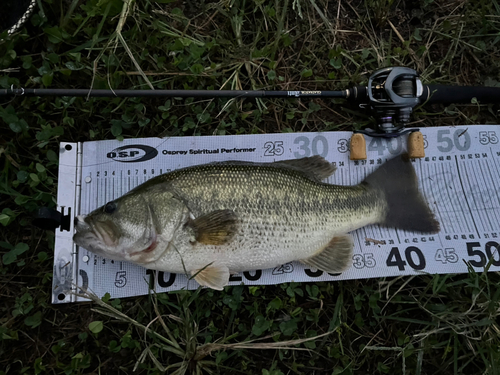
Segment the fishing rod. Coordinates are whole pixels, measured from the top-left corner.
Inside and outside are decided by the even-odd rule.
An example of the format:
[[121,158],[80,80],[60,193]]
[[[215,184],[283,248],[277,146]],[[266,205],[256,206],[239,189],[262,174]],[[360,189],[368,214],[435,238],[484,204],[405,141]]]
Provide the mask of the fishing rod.
[[409,121],[413,108],[422,104],[445,103],[470,103],[474,97],[481,103],[500,103],[500,87],[479,87],[435,85],[423,85],[416,70],[404,67],[388,67],[376,71],[370,76],[367,86],[356,86],[345,90],[335,91],[316,90],[312,91],[286,90],[275,91],[261,90],[127,90],[119,89],[115,90],[95,89],[54,89],[18,88],[0,89],[0,97],[11,96],[40,96],[99,97],[144,97],[155,98],[159,97],[196,98],[342,98],[373,114],[377,121],[377,128],[359,131],[367,135],[379,137],[394,137],[405,133],[404,127]]
[[[335,91],[302,91],[232,90],[131,90],[75,89],[46,89],[14,88],[0,90],[0,96],[55,96],[100,97],[133,97],[222,98],[342,98],[373,115],[376,121],[376,127],[372,129],[357,130],[351,140],[351,159],[366,159],[365,142],[361,134],[373,137],[394,138],[411,132],[413,140],[409,143],[414,144],[422,151],[414,151],[414,157],[424,157],[419,155],[423,155],[423,138],[417,129],[406,129],[414,108],[420,105],[442,103],[470,103],[474,97],[478,102],[495,104],[500,103],[500,88],[496,87],[449,86],[445,85],[423,85],[418,74],[414,69],[403,67],[388,67],[376,71],[369,78],[367,86],[356,86],[345,90]],[[359,155],[354,151],[360,150]]]
[[34,89],[12,88],[0,90],[0,96],[58,96],[81,97],[159,97],[198,98],[274,98],[307,97],[347,98],[349,95],[349,90],[337,91],[276,91],[254,90],[130,90],[82,89]]

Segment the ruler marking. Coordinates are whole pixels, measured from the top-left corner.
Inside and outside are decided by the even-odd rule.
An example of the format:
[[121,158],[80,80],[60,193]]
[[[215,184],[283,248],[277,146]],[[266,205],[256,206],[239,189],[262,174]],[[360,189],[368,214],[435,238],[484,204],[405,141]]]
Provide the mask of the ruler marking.
[[[469,191],[467,195],[471,196],[472,200],[471,201],[471,207],[473,203],[473,209],[474,209],[477,216],[479,222],[484,233],[485,226],[482,215],[481,211],[479,208],[477,200],[472,190],[471,176],[470,173],[474,173],[475,175],[475,171],[470,172],[471,167],[471,163],[467,163],[467,162],[468,161],[464,162],[464,168],[466,171],[465,178],[466,176],[468,187],[468,191]],[[475,177],[476,182],[477,181],[477,177]],[[472,169],[474,169],[473,167],[472,165]]]
[[476,194],[480,196],[477,200],[477,204],[482,204],[482,207],[477,206],[478,214],[482,216],[483,232],[487,232],[487,223],[491,228],[491,223],[488,216],[486,209],[486,205],[485,203],[481,185],[481,176],[484,183],[484,177],[479,174],[478,168],[475,168],[473,159],[470,163],[470,167],[474,170],[473,171],[478,192],[473,192],[471,187],[471,194],[475,196]]
[[[466,201],[465,195],[461,186],[460,185],[460,180],[456,178],[457,179],[454,179],[455,184],[454,188],[455,190],[455,195],[457,199],[458,205],[458,207],[461,211],[461,216],[467,227],[467,231],[468,233],[472,233],[474,231],[471,227],[472,213],[469,211],[465,211],[465,205],[467,204],[462,204],[462,197],[464,202]],[[458,175],[458,171],[456,171],[456,175]]]
[[[457,167],[457,171],[460,182],[461,187],[464,195],[467,206],[470,212],[472,213],[468,199],[464,189],[462,178],[458,162],[458,159],[456,155],[455,154],[455,159]],[[473,215],[471,215],[472,221],[474,225],[474,227],[479,238],[481,238],[481,237],[477,228],[477,226]]]
[[[493,174],[490,167],[490,163],[488,162],[486,162],[486,166],[487,166],[490,178],[492,189],[493,187],[493,191],[496,196],[498,203],[497,207],[492,207],[492,209],[499,208],[500,208],[500,193],[499,195],[498,189],[495,188],[494,183],[495,181],[493,177]],[[497,223],[500,223],[500,220],[496,219]],[[498,175],[497,176],[498,178]]]
[[[478,167],[477,172],[481,176],[484,187],[488,195],[488,201],[485,201],[485,194],[480,193],[480,194],[484,209],[484,213],[489,225],[490,231],[493,231],[493,224],[490,216],[491,204],[491,198],[490,196],[491,192],[489,188],[489,185],[487,181],[487,176],[483,168],[481,159],[478,159]],[[494,220],[498,223],[498,219],[496,216],[495,212],[493,212],[494,217],[495,216]]]
[[[452,181],[448,182],[446,179],[447,174],[445,171],[445,161],[438,166],[435,166],[437,170],[440,166],[441,168],[441,175],[444,176],[443,180],[443,184],[442,188],[446,191],[447,203],[450,209],[448,211],[448,218],[452,227],[452,231],[454,231],[454,227],[453,223],[456,223],[460,228],[460,223],[458,218],[457,211],[454,206],[453,201],[450,195],[450,190],[449,185]],[[452,214],[454,217],[453,219],[451,216]]]
[[[429,177],[431,174],[431,167],[432,169],[432,176],[438,181],[429,181],[430,190],[432,191],[433,201],[437,203],[436,206],[442,221],[443,228],[446,233],[453,233],[455,232],[453,224],[453,221],[450,216],[450,209],[453,210],[453,205],[450,200],[449,206],[443,196],[442,187],[446,188],[446,183],[445,178],[441,180],[444,186],[440,186],[438,178],[437,166],[433,162],[429,167]],[[438,187],[437,191],[431,187],[434,186]]]

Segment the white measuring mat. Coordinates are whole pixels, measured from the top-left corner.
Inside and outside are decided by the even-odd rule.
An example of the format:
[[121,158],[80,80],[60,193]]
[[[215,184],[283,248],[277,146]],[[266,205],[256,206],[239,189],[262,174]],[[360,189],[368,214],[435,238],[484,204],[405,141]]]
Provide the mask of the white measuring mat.
[[[86,213],[118,197],[151,178],[179,168],[216,161],[234,160],[267,162],[320,155],[337,166],[337,170],[328,180],[329,184],[356,185],[387,160],[406,151],[407,136],[389,139],[367,137],[367,161],[349,161],[348,145],[352,132],[326,132],[322,133],[304,133],[128,139],[121,142],[115,140],[78,143],[61,143],[58,194],[58,209],[71,218],[71,231],[57,230],[54,262],[53,303],[73,302],[78,300],[71,292],[77,288],[90,289],[99,296],[109,293],[113,299],[147,294],[150,288],[163,292],[185,288],[196,289],[198,284],[184,275],[153,271],[129,263],[109,260],[77,247],[72,242],[74,216]],[[441,233],[431,235],[384,228],[374,225],[362,228],[351,233],[355,244],[351,268],[339,275],[331,275],[296,262],[285,264],[273,269],[251,271],[231,276],[230,285],[267,285],[294,281],[301,282],[328,281],[419,274],[466,273],[469,265],[476,270],[500,271],[499,241],[500,227],[500,125],[475,125],[466,126],[426,128],[421,129],[425,139],[425,158],[412,161],[419,179],[420,187],[441,225]]]

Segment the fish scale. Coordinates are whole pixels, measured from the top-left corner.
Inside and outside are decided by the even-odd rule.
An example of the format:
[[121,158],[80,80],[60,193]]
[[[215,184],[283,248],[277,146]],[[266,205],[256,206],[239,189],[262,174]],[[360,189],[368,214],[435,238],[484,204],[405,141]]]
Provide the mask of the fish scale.
[[[236,214],[240,222],[240,230],[232,242],[222,246],[193,245],[189,243],[187,234],[181,231],[174,241],[175,248],[164,254],[164,259],[147,264],[147,268],[162,269],[166,268],[165,259],[177,258],[177,262],[195,269],[203,268],[213,260],[212,253],[222,254],[226,253],[231,254],[224,261],[232,273],[249,269],[269,268],[298,259],[308,258],[322,248],[336,235],[348,232],[357,225],[367,221],[374,222],[382,215],[384,208],[383,200],[374,199],[378,195],[362,186],[344,187],[315,182],[295,171],[270,167],[246,165],[210,165],[180,172],[174,176],[169,176],[172,188],[185,201],[188,208],[196,217],[217,210],[231,208]],[[176,269],[177,273],[183,269]]]

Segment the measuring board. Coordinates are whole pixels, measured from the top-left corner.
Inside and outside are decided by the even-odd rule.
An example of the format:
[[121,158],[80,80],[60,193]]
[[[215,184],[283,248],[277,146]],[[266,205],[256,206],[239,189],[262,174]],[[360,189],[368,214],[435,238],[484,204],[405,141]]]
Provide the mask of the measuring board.
[[[101,296],[108,292],[113,299],[147,294],[152,287],[158,293],[186,288],[195,290],[199,284],[184,275],[153,271],[125,262],[107,260],[73,244],[73,218],[79,214],[86,214],[125,193],[151,178],[179,168],[211,162],[230,160],[267,162],[320,155],[336,165],[337,171],[326,181],[333,184],[352,185],[359,183],[385,161],[406,151],[407,136],[389,139],[367,137],[367,161],[350,161],[348,149],[351,132],[322,132],[252,135],[152,138],[85,142],[81,143],[61,143],[58,194],[58,209],[71,218],[70,231],[58,230],[56,234],[53,287],[53,303],[73,302],[79,300],[72,292],[77,288],[88,289]],[[489,266],[490,271],[500,271],[499,241],[500,229],[500,125],[476,125],[468,126],[421,128],[425,141],[425,158],[412,160],[419,179],[420,188],[441,225],[440,233],[432,235],[421,234],[371,225],[352,232],[355,245],[351,268],[341,274],[333,275],[293,262],[271,269],[250,271],[231,276],[230,285],[267,285],[294,281],[299,282],[329,281],[420,274],[464,273],[468,271],[467,263],[479,272]]]

